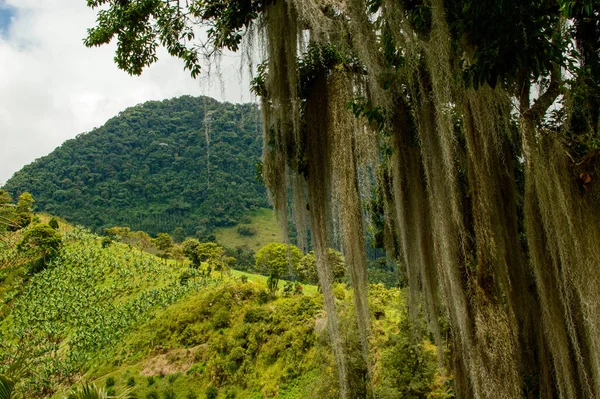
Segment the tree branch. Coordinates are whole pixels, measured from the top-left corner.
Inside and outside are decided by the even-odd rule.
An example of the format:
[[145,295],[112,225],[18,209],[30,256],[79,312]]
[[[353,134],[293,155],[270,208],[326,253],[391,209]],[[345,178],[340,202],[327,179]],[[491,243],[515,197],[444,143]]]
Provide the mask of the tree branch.
[[548,108],[553,104],[556,99],[562,92],[562,80],[559,67],[555,67],[551,75],[551,81],[548,88],[535,102],[526,113],[536,125],[540,123]]

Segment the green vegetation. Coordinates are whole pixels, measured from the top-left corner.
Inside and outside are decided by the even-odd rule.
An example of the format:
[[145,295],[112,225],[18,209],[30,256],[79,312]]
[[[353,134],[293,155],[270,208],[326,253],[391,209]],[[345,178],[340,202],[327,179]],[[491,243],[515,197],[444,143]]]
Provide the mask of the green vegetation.
[[[2,298],[5,303],[10,302],[2,321],[3,349],[0,353],[0,363],[5,362],[20,353],[32,356],[27,366],[29,375],[21,381],[21,389],[29,395],[45,395],[55,390],[58,385],[69,381],[92,360],[107,359],[104,349],[116,344],[131,326],[150,317],[157,307],[165,306],[178,300],[191,289],[196,289],[207,281],[181,286],[176,278],[177,268],[159,261],[154,256],[132,252],[120,245],[102,248],[99,239],[81,230],[75,229],[63,236],[64,248],[47,269],[34,275],[29,283],[21,287],[28,279],[20,272],[29,262],[26,258],[22,267],[16,266],[6,270],[17,276],[11,288]],[[36,225],[25,231],[24,238],[31,231],[42,225]],[[58,350],[64,355],[55,357]]]
[[[254,211],[252,211],[244,215],[237,227],[217,228],[214,233],[217,242],[228,248],[234,248],[246,246],[251,250],[255,251],[272,242],[282,242],[281,228],[277,221],[274,212],[270,209],[265,208]],[[256,234],[250,236],[242,234],[237,230],[240,228],[246,228],[251,231],[256,231]]]
[[13,203],[11,195],[7,192],[3,190],[0,190],[0,235],[8,231],[13,232],[21,229],[29,225],[33,219],[32,207],[34,202],[33,198],[29,192],[24,192],[19,196],[17,204]]
[[[305,246],[308,222],[324,299],[341,396],[345,399],[371,392],[377,379],[369,374],[357,387],[353,366],[357,357],[344,351],[345,314],[338,310],[327,256],[333,240],[343,248],[354,290],[354,303],[363,359],[372,359],[374,330],[370,322],[364,228],[373,228],[364,219],[363,204],[371,202],[373,181],[381,198],[382,222],[373,236],[402,270],[411,291],[411,313],[425,313],[433,339],[441,348],[447,321],[452,327],[452,363],[440,353],[440,359],[456,376],[457,395],[466,398],[600,398],[600,319],[598,266],[600,262],[600,193],[596,182],[600,169],[600,2],[588,0],[529,1],[417,0],[281,0],[192,0],[188,2],[148,1],[94,0],[87,5],[102,9],[84,41],[89,47],[116,41],[116,65],[134,75],[157,60],[157,48],[161,45],[180,59],[195,78],[199,73],[199,59],[226,49],[236,51],[244,43],[263,43],[262,51],[247,51],[265,55],[252,86],[261,99],[264,131],[262,175],[284,226],[292,206],[300,248]],[[208,35],[200,47],[194,39],[194,32],[204,29]],[[263,40],[242,40],[247,32]]]
[[52,260],[58,256],[62,245],[62,237],[56,230],[49,225],[45,224],[34,224],[32,227],[26,230],[17,246],[17,250],[23,255],[31,259],[29,269],[29,273],[36,273],[46,268]]
[[[326,323],[321,296],[315,286],[306,285],[302,291],[274,290],[272,294],[267,293],[268,277],[236,271],[208,275],[201,273],[206,264],[227,263],[223,258],[223,249],[212,243],[197,243],[193,248],[198,259],[200,269],[190,268],[191,262],[166,261],[116,240],[104,246],[105,239],[61,222],[61,232],[42,224],[35,224],[15,233],[17,240],[24,241],[41,227],[58,235],[63,243],[45,269],[31,275],[25,274],[33,258],[20,251],[7,251],[2,255],[12,260],[1,269],[7,277],[0,291],[0,382],[23,398],[85,398],[128,397],[147,398],[200,398],[206,396],[243,399],[274,398],[301,399],[318,392],[321,399],[336,398],[338,394]],[[411,395],[440,394],[446,387],[437,372],[434,351],[414,340],[400,291],[373,286],[371,301],[376,310],[373,321],[379,332],[377,347],[386,363],[385,372],[380,369],[380,387],[392,397],[407,398]],[[357,330],[353,329],[352,292],[340,284],[336,290],[339,306],[346,309],[344,320],[348,327],[347,351],[351,352],[358,342]],[[2,371],[12,376],[10,366],[24,358],[23,372],[17,377],[2,376]],[[404,357],[391,357],[385,353],[400,345],[411,347]],[[357,383],[365,376],[364,364],[357,358],[353,370]],[[181,282],[181,273],[189,275],[185,283]],[[51,217],[42,214],[40,219],[47,222]]]
[[279,281],[283,276],[288,275],[294,276],[302,257],[302,253],[296,246],[289,244],[285,244],[271,243],[260,249],[256,254],[256,270],[262,274],[268,276],[268,288],[272,294],[277,290]]
[[[600,169],[600,1],[587,0],[528,1],[458,0],[281,0],[193,0],[183,3],[166,1],[135,2],[116,0],[87,1],[90,8],[102,7],[84,42],[90,47],[116,41],[116,65],[134,75],[157,60],[157,48],[162,45],[181,60],[194,77],[198,76],[202,57],[227,49],[235,51],[244,43],[263,43],[263,49],[247,51],[265,56],[252,87],[261,98],[264,132],[262,176],[284,226],[292,205],[299,245],[305,249],[308,222],[328,318],[342,399],[373,393],[376,379],[369,374],[358,387],[352,374],[355,358],[343,350],[346,327],[336,305],[327,253],[333,239],[343,249],[353,284],[356,316],[363,359],[369,359],[375,350],[369,346],[374,336],[369,317],[365,230],[363,204],[372,202],[372,182],[378,186],[382,217],[373,237],[402,269],[411,293],[411,313],[425,312],[431,334],[441,348],[446,321],[452,325],[452,363],[440,355],[440,363],[447,364],[456,376],[457,395],[466,398],[600,398],[600,319],[598,266],[600,262],[600,191],[596,182]],[[198,29],[208,32],[200,47],[193,38]]]
[[[106,227],[127,226],[134,230],[142,230],[153,235],[165,231],[180,240],[188,235],[204,239],[217,227],[232,226],[238,223],[246,212],[268,206],[263,186],[255,180],[256,164],[260,159],[262,145],[257,123],[257,108],[252,104],[236,105],[218,102],[210,98],[185,96],[177,99],[148,102],[125,110],[101,127],[66,142],[50,154],[35,161],[18,172],[5,184],[4,189],[14,197],[28,191],[35,198],[37,211],[47,211],[100,233]],[[24,209],[33,205],[24,198],[21,202]],[[18,223],[26,225],[27,213],[22,213],[24,219]]]
[[[296,273],[299,279],[313,284],[318,284],[318,277],[316,261],[316,256],[312,250],[303,257],[297,267]],[[346,273],[346,268],[345,261],[341,253],[332,249],[328,249],[327,261],[332,272],[332,277],[335,282],[342,282]]]

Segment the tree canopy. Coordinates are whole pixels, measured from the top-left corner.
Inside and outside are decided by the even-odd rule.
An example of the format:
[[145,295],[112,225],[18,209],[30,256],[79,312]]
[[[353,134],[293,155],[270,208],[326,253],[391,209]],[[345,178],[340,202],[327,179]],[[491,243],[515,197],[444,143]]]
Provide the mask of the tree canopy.
[[[313,251],[311,251],[302,257],[302,258],[297,266],[297,274],[299,279],[316,285],[319,282],[315,255]],[[346,266],[344,258],[340,252],[329,248],[328,253],[327,260],[332,271],[332,277],[335,282],[341,282],[346,274]]]
[[279,280],[285,276],[295,275],[302,257],[302,252],[295,246],[290,244],[276,243],[270,243],[258,250],[255,257],[256,261],[255,269],[265,275],[269,276],[269,287],[272,292],[277,291]]
[[22,253],[26,254],[32,259],[31,263],[30,272],[34,273],[40,271],[48,266],[49,262],[59,254],[62,244],[62,239],[61,234],[47,224],[37,224],[25,230],[21,240],[18,244],[17,249]]

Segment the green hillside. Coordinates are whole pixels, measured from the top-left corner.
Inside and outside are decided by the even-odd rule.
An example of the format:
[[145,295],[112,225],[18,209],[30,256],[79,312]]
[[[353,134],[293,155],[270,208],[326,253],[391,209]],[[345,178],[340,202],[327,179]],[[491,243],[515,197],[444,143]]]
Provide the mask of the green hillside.
[[[214,233],[217,241],[221,244],[229,248],[248,246],[251,250],[255,251],[267,244],[273,242],[282,242],[283,240],[280,227],[273,210],[264,208],[247,213],[239,225],[231,227],[225,227],[216,229]],[[246,231],[251,233],[244,233],[243,227]]]
[[[15,390],[25,398],[62,398],[73,387],[87,380],[111,394],[130,389],[129,397],[154,399],[187,398],[334,398],[338,396],[336,374],[330,347],[322,301],[316,287],[306,286],[301,294],[285,294],[281,289],[273,298],[266,290],[266,277],[233,271],[208,276],[184,262],[167,261],[120,243],[103,246],[101,238],[80,229],[61,225],[59,230],[63,245],[59,254],[44,270],[37,273],[25,273],[32,261],[13,245],[0,246],[0,271],[2,278],[0,297],[0,375],[18,360],[24,362]],[[376,392],[386,398],[451,398],[452,385],[437,373],[434,346],[413,338],[421,325],[410,325],[401,291],[377,285],[370,289],[373,333],[373,371]],[[349,382],[355,381],[359,397],[367,371],[358,350],[360,346],[354,318],[352,293],[343,285],[338,285],[336,295],[345,334],[344,343],[349,359]],[[39,225],[34,224],[8,236],[13,244]]]
[[210,98],[184,96],[170,100],[147,102],[125,110],[101,127],[67,141],[50,154],[26,166],[9,180],[4,187],[15,198],[22,192],[29,191],[36,200],[36,210],[49,212],[98,232],[107,227],[122,225],[153,234],[160,232],[172,233],[178,227],[183,228],[188,236],[206,237],[215,227],[234,226],[246,211],[268,206],[264,187],[255,180],[256,164],[260,159],[262,144],[255,104],[220,103]]

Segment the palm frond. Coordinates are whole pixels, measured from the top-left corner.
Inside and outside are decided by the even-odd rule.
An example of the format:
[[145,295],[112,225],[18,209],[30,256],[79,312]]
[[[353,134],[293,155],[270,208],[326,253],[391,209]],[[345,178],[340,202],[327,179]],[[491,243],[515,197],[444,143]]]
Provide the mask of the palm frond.
[[11,399],[13,394],[14,382],[4,375],[0,375],[0,399]]
[[[99,388],[92,384],[88,383],[84,383],[81,387],[73,389],[66,397],[66,399],[123,399],[127,398],[131,390],[130,388],[122,389],[118,394],[113,396],[109,396],[103,388]],[[0,399],[3,399],[0,395]]]

